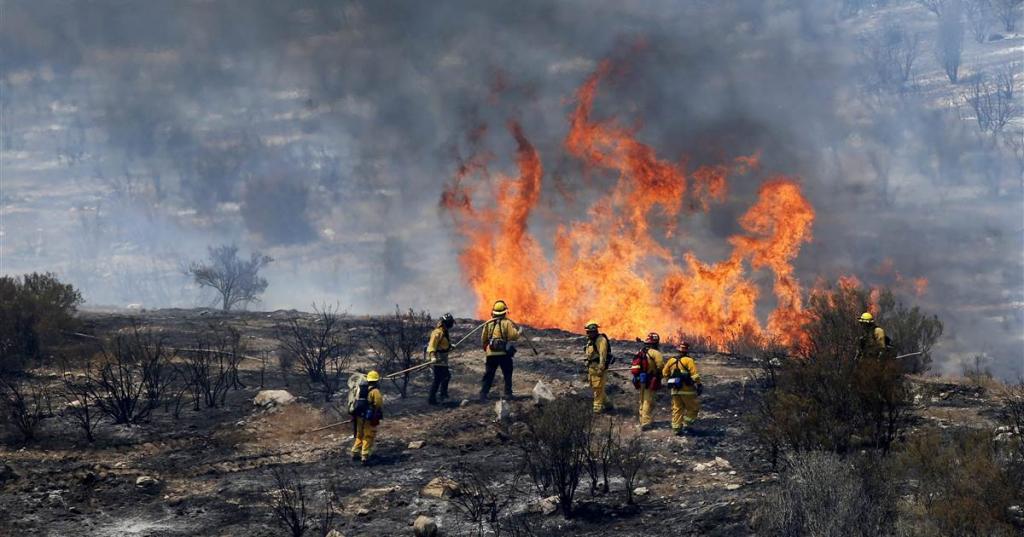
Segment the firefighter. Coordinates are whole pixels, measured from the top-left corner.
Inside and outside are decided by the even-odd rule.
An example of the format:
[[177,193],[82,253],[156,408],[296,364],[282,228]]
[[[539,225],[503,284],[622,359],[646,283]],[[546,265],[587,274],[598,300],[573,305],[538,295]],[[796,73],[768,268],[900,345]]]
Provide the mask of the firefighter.
[[502,371],[504,384],[504,397],[511,399],[513,395],[512,379],[513,369],[513,360],[516,350],[513,344],[519,337],[519,328],[507,317],[509,310],[506,303],[501,299],[494,303],[492,310],[492,317],[484,326],[481,333],[481,343],[486,356],[485,371],[481,384],[480,401],[486,401],[497,370],[500,366]]
[[672,404],[672,413],[671,426],[674,434],[681,435],[690,428],[698,416],[700,405],[698,398],[703,393],[703,386],[694,360],[688,356],[689,344],[684,341],[679,344],[678,349],[680,356],[667,360],[662,371],[662,375],[670,389]]
[[651,332],[644,341],[644,351],[647,358],[647,362],[643,372],[646,373],[644,381],[638,383],[634,381],[639,391],[639,419],[641,430],[646,430],[651,428],[655,392],[660,388],[660,377],[663,367],[663,356],[659,350],[660,344],[660,337],[657,333]]
[[437,325],[430,335],[426,350],[428,361],[432,364],[433,378],[428,397],[428,404],[433,405],[443,402],[448,398],[448,387],[451,376],[448,364],[448,356],[452,347],[450,342],[449,331],[454,325],[454,318],[451,313],[445,313],[440,319]]
[[379,388],[380,374],[376,371],[370,371],[367,375],[365,384],[360,385],[359,393],[354,410],[354,428],[355,442],[351,451],[353,460],[361,460],[362,465],[368,465],[373,451],[377,427],[382,419],[383,411],[383,397]]
[[857,319],[864,331],[858,342],[859,349],[858,354],[858,358],[874,358],[879,359],[887,356],[887,338],[884,329],[876,325],[873,315],[869,312],[865,312]]
[[606,377],[610,356],[610,346],[608,337],[598,331],[599,327],[596,321],[589,321],[585,326],[588,342],[585,348],[589,382],[593,390],[593,413],[600,413],[612,407],[607,399],[605,389]]

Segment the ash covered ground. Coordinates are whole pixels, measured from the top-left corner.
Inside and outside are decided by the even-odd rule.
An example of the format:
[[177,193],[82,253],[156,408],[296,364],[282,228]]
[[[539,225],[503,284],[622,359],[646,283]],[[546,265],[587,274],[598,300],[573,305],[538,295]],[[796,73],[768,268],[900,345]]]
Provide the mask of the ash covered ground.
[[[450,475],[458,464],[494,469],[494,480],[510,480],[521,454],[512,436],[534,404],[530,394],[538,380],[547,384],[557,397],[590,397],[579,366],[583,337],[558,330],[527,330],[538,356],[524,344],[515,362],[515,400],[511,402],[511,419],[496,423],[494,404],[475,401],[484,359],[472,345],[453,355],[452,403],[435,408],[425,404],[429,373],[415,374],[408,398],[402,400],[392,386],[383,382],[386,415],[378,431],[377,464],[364,468],[350,461],[351,431],[347,425],[312,433],[312,429],[337,421],[341,397],[328,404],[296,371],[286,376],[271,365],[264,373],[258,360],[243,361],[240,379],[246,387],[229,391],[223,408],[184,409],[176,420],[169,408],[157,408],[146,422],[131,426],[100,425],[94,445],[86,444],[57,401],[37,441],[24,446],[0,445],[0,463],[9,467],[0,485],[0,535],[176,536],[283,535],[267,503],[275,470],[294,471],[314,493],[333,481],[340,508],[332,527],[345,536],[413,535],[412,522],[420,515],[432,516],[445,535],[476,535],[475,531],[449,500],[423,496],[422,489],[434,478]],[[627,507],[620,479],[612,479],[609,493],[590,494],[585,476],[577,497],[577,517],[569,522],[556,512],[544,514],[540,494],[529,485],[511,509],[528,513],[525,518],[535,535],[749,535],[753,503],[778,476],[755,448],[748,417],[753,398],[754,363],[723,356],[703,356],[698,361],[706,387],[698,432],[688,437],[671,436],[667,395],[659,393],[653,430],[642,433],[652,460],[636,485],[647,490]],[[299,313],[292,311],[232,313],[176,309],[133,313],[83,313],[83,332],[106,337],[137,322],[166,336],[169,345],[186,347],[210,323],[233,326],[241,332],[247,354],[278,350],[277,328]],[[935,378],[915,378],[914,428],[932,423],[953,432],[966,427],[993,429],[996,403],[980,388],[943,382]],[[617,407],[610,418],[625,425],[626,435],[640,434],[635,425],[635,393],[623,373],[610,380],[612,397]],[[298,397],[298,402],[266,411],[253,406],[262,379],[264,389],[285,389]],[[353,339],[368,338],[370,318],[345,317],[346,328]],[[59,384],[59,367],[44,367],[31,372]],[[460,319],[451,333],[457,338],[476,325],[476,320]],[[620,340],[614,343],[620,366],[634,345]],[[136,486],[141,475],[158,480],[153,488]],[[363,354],[350,367],[365,370],[369,363]],[[75,344],[82,350],[92,343],[84,341]]]

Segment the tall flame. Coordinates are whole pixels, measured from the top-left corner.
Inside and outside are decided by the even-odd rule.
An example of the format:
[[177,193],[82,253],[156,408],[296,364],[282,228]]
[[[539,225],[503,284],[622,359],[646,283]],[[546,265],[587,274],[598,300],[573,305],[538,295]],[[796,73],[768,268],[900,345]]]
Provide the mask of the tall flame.
[[[516,121],[507,126],[517,143],[518,176],[500,176],[492,182],[488,169],[489,155],[475,155],[463,163],[442,196],[441,205],[450,213],[463,243],[459,258],[465,277],[476,294],[479,316],[487,317],[494,299],[506,299],[516,319],[533,325],[578,330],[588,319],[596,319],[610,336],[624,338],[652,331],[700,335],[724,344],[740,336],[772,334],[786,344],[802,342],[802,289],[791,268],[802,244],[809,241],[815,213],[794,180],[778,175],[762,184],[756,201],[738,221],[744,233],[730,237],[731,255],[718,263],[703,263],[691,252],[674,253],[670,243],[678,236],[676,226],[684,211],[707,211],[728,197],[728,177],[747,173],[759,167],[759,155],[743,156],[722,164],[701,166],[688,174],[684,164],[660,159],[653,148],[637,139],[638,126],[624,127],[615,118],[593,119],[593,109],[600,82],[609,75],[614,65],[605,60],[576,92],[563,149],[589,170],[611,172],[616,178],[615,184],[592,204],[582,219],[555,222],[550,258],[529,227],[530,216],[542,196],[543,169],[540,157]],[[760,289],[751,278],[754,270],[772,271],[775,306],[763,326],[757,317]]]

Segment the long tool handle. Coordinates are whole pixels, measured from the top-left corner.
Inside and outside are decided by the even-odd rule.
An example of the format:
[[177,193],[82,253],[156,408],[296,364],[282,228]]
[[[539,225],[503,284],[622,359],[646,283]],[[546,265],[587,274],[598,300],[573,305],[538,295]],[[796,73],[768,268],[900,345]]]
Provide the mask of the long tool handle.
[[383,376],[383,378],[389,379],[394,378],[413,371],[425,368],[426,367],[432,365],[432,362],[426,362],[409,368],[392,373]]
[[341,425],[347,424],[352,422],[354,420],[350,419],[345,421],[335,423],[324,426],[308,431],[308,433],[312,433],[335,427]]
[[489,321],[485,321],[477,326],[471,331],[464,336],[456,343],[451,347],[457,347],[463,343],[466,339],[486,325]]

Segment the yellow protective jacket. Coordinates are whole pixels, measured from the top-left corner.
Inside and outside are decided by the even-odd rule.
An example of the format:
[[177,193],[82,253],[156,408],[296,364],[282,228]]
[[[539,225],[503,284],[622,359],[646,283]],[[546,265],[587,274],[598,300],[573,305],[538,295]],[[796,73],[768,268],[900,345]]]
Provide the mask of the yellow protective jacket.
[[649,370],[647,371],[648,375],[652,375],[660,377],[664,366],[664,358],[661,352],[656,349],[650,348],[648,351],[648,356]]
[[586,345],[585,352],[588,367],[594,369],[599,369],[603,370],[608,367],[609,351],[609,344],[607,336],[603,334],[598,334],[594,339],[590,339]]
[[436,366],[448,367],[448,355],[451,349],[451,345],[449,335],[447,329],[441,323],[431,332],[426,350],[428,359]]
[[491,338],[502,339],[508,344],[519,339],[519,329],[513,322],[505,317],[497,317],[489,320],[482,330],[481,335],[481,344],[487,356],[503,356],[507,355],[507,351],[503,351],[491,350],[490,345]]
[[673,389],[671,394],[696,393],[696,384],[700,384],[701,380],[695,362],[691,357],[685,356],[670,358],[665,364],[662,371],[662,377],[666,379],[670,378],[673,372],[677,370],[688,372],[695,385],[685,386],[681,389]]

